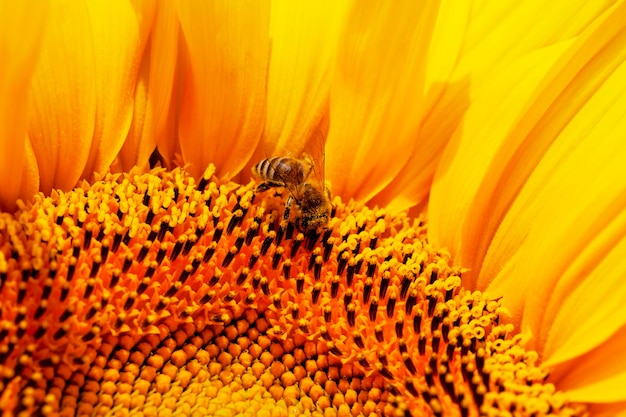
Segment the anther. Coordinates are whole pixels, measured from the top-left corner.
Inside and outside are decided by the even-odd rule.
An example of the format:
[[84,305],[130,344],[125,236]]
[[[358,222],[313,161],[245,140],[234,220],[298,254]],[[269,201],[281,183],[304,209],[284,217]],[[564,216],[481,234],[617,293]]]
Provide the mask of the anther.
[[335,275],[332,280],[331,285],[331,296],[333,299],[337,297],[339,288],[340,281],[340,277],[336,275]]
[[297,320],[298,318],[299,320],[299,307],[297,304],[293,304],[292,307],[292,318]]
[[361,334],[356,331],[355,330],[352,334],[354,342],[360,349],[364,349],[365,345],[362,337]]
[[234,246],[232,246],[224,258],[221,265],[222,267],[226,267],[230,265],[235,256],[238,252],[237,248]]
[[245,232],[240,232],[236,240],[235,241],[234,246],[235,246],[239,249],[237,250],[241,250],[245,241]]
[[402,339],[403,335],[404,322],[404,318],[402,317],[401,317],[397,319],[395,325],[395,329],[396,335],[398,339]]
[[134,303],[137,296],[137,294],[136,292],[132,292],[130,293],[129,293],[128,297],[124,305],[124,310],[127,310],[131,308]]
[[182,253],[184,256],[188,255],[191,250],[195,244],[197,240],[197,235],[193,234],[194,235],[190,235],[185,243],[183,248]]
[[263,291],[264,295],[269,296],[270,294],[269,282],[267,278],[266,277],[262,277],[261,280],[260,285],[261,283],[261,290]]
[[132,254],[133,253],[128,253],[124,261],[122,269],[122,273],[126,274],[132,266],[134,257]]
[[425,333],[420,333],[418,343],[418,351],[421,356],[424,356],[426,351],[426,346],[427,338]]
[[36,311],[35,310],[34,318],[37,320],[44,314],[47,308],[48,303],[47,300],[43,299],[42,299]]
[[314,273],[314,277],[316,281],[319,281],[321,277],[321,273],[322,267],[323,258],[320,256],[316,256],[315,261],[314,268],[313,266]]
[[432,344],[432,349],[435,353],[439,351],[439,347],[441,339],[439,331],[433,333],[431,344]]
[[151,261],[148,266],[144,274],[144,277],[149,278],[151,278],[154,274],[159,265],[156,261]]
[[332,239],[326,239],[325,241],[324,239],[323,250],[323,258],[324,262],[327,262],[330,256],[333,246],[333,244]]
[[95,302],[90,308],[86,314],[86,316],[85,316],[87,320],[91,319],[101,308],[102,307],[100,303],[99,302]]
[[262,277],[260,273],[260,272],[257,271],[253,277],[253,282],[252,280],[253,286],[253,287],[255,290],[259,288],[261,279]]
[[62,338],[67,335],[68,332],[70,327],[68,324],[63,324],[62,326],[58,328],[58,329],[53,336],[54,340],[58,340]]
[[145,223],[149,225],[151,225],[156,215],[152,208],[149,208],[146,216]]
[[261,248],[261,256],[265,256],[271,245],[274,239],[276,234],[274,231],[270,231],[263,241]]
[[166,297],[170,298],[175,295],[182,286],[182,283],[177,281],[172,284],[165,294],[165,298]]
[[373,277],[377,267],[377,263],[375,258],[368,261],[368,264],[366,272],[366,276],[371,278]]
[[258,235],[260,223],[256,222],[256,219],[249,224],[245,239],[245,243],[249,245],[251,244],[253,239]]
[[383,332],[383,328],[381,325],[377,325],[374,330],[376,339],[379,343],[382,343],[384,341]]
[[408,275],[404,275],[402,279],[400,296],[401,300],[405,299],[408,293],[409,288],[412,281],[409,277]]
[[347,318],[348,324],[352,327],[356,326],[355,325],[355,312],[356,308],[355,308],[354,304],[351,303],[347,305]]
[[95,281],[92,277],[87,280],[87,284],[85,288],[85,292],[83,297],[86,299],[93,293]]
[[299,329],[305,334],[310,332],[310,330],[308,326],[308,321],[305,319],[300,319],[298,323]]
[[93,235],[93,226],[90,224],[85,227],[85,231],[83,243],[83,250],[87,250],[89,248]]
[[223,234],[223,225],[220,221],[215,227],[214,232],[211,240],[217,244],[220,240]]
[[417,397],[420,395],[419,394],[412,380],[408,378],[406,378],[405,381],[405,386],[408,392],[415,397]]
[[395,294],[392,293],[388,299],[386,309],[387,317],[390,318],[393,316],[395,308],[396,302],[396,298]]
[[290,277],[291,267],[291,261],[290,259],[286,259],[283,263],[282,268],[283,266],[283,275],[285,278],[289,278]]
[[356,261],[352,257],[348,262],[348,263],[346,274],[346,278],[347,284],[350,288],[352,285],[355,272],[355,265]]
[[186,265],[182,271],[178,279],[178,282],[182,283],[181,284],[185,282],[191,274],[192,266],[190,265]]
[[373,284],[373,280],[371,278],[367,278],[364,285],[363,292],[363,303],[366,304],[369,302],[371,294]]
[[181,235],[177,240],[173,248],[169,258],[170,258],[171,262],[173,262],[178,258],[187,239],[186,235]]
[[317,304],[318,301],[320,296],[322,287],[320,283],[316,283],[312,291],[312,300],[313,304]]
[[207,264],[212,257],[215,252],[217,245],[214,241],[212,243],[208,245],[207,250],[206,248],[202,261]]
[[376,370],[384,377],[388,379],[393,379],[393,375],[386,366],[381,363],[377,363],[376,366]]
[[276,270],[281,259],[284,251],[284,248],[280,246],[276,248],[272,257],[272,269]]
[[44,283],[42,294],[42,299],[46,299],[50,296],[54,282],[52,278],[47,278]]
[[344,306],[347,306],[351,304],[353,299],[353,291],[349,288],[348,288],[345,293],[344,296]]
[[239,225],[243,218],[243,211],[239,208],[235,210],[234,210],[227,227],[227,234],[230,235],[234,231],[235,227]]
[[72,280],[74,275],[77,262],[77,257],[72,256],[69,261],[67,277],[67,281],[69,282]]
[[431,285],[437,280],[438,276],[438,271],[435,269],[434,268],[431,272],[430,283]]
[[357,354],[357,360],[360,365],[364,368],[369,369],[370,367],[370,365],[365,356],[361,353]]
[[305,277],[303,273],[299,273],[297,277],[296,278],[296,290],[298,294],[301,294],[303,292],[305,281]]
[[250,268],[243,268],[239,274],[236,281],[238,285],[240,285],[244,283],[248,276],[250,270],[248,269]]
[[330,352],[337,356],[342,356],[342,352],[341,351],[332,340],[327,343],[327,345],[329,352]]
[[417,301],[418,291],[414,289],[410,293],[405,305],[405,313],[409,315],[412,309],[417,303]]
[[[292,258],[295,257],[295,256],[304,240],[304,236],[302,233],[298,233],[293,241],[292,241],[290,257]],[[290,224],[293,229],[293,224],[292,226],[290,222],[287,229],[289,232],[289,226]],[[287,239],[291,239],[290,238],[288,233]]]
[[260,256],[260,252],[257,250],[255,250],[250,256],[248,264],[248,266],[251,270],[252,269],[258,260]]
[[202,298],[201,297],[200,304],[207,304],[211,302],[214,298],[216,294],[214,290],[210,290],[212,291],[208,291]]
[[277,231],[276,234],[276,245],[280,245],[284,236],[286,231],[287,223],[285,220],[281,220]]
[[332,320],[332,308],[328,305],[327,305],[323,307],[323,316],[326,323],[330,323]]
[[156,258],[155,259],[158,264],[161,264],[163,261],[166,255],[167,250],[167,246],[165,244],[161,244],[157,252]]
[[151,281],[150,278],[146,277],[144,277],[140,282],[140,283],[137,289],[137,293],[142,294],[148,287]]
[[437,302],[438,301],[436,296],[432,295],[427,295],[428,305],[428,317],[432,317],[434,313],[434,312]]
[[223,276],[223,272],[221,270],[217,269],[216,268],[213,275],[209,281],[209,286],[213,286],[217,285],[220,281],[222,276]]
[[169,218],[166,222],[166,219],[162,219],[161,223],[159,225],[159,230],[156,239],[160,241],[163,241],[169,228]]
[[369,317],[370,321],[374,322],[376,320],[376,316],[378,307],[378,299],[377,297],[373,297],[369,306]]
[[383,299],[384,298],[386,297],[386,293],[390,282],[390,275],[391,275],[389,271],[385,271],[382,275],[381,280],[379,291],[379,298]]

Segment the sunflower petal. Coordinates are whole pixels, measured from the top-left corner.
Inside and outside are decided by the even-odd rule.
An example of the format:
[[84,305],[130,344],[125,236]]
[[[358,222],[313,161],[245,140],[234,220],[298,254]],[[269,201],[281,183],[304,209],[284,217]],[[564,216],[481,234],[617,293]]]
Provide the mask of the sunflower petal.
[[439,6],[436,2],[419,2],[405,1],[384,3],[355,3],[349,15],[338,53],[337,64],[331,85],[331,123],[326,145],[326,172],[333,185],[333,192],[348,198],[352,197],[366,201],[371,199],[393,180],[407,162],[415,147],[415,135],[424,111],[423,100],[424,94],[425,62],[431,37]]
[[[0,7],[0,54],[3,58],[3,62],[0,66],[0,208],[12,210],[18,197],[27,198],[38,188],[38,177],[28,170],[36,170],[36,166],[30,166],[27,154],[28,143],[26,134],[28,109],[28,86],[34,70],[41,43],[41,38],[48,9],[48,4],[43,2],[35,7],[23,2],[1,2]],[[24,177],[22,181],[16,181],[16,178]]]
[[31,118],[29,132],[37,157],[41,179],[41,191],[48,192],[54,187],[66,189],[74,186],[80,177],[89,178],[95,173],[107,170],[121,147],[128,133],[133,107],[133,89],[136,79],[140,54],[149,27],[143,19],[141,6],[134,7],[128,1],[120,0],[112,2],[60,2],[53,9],[45,36],[41,59],[35,73],[33,83],[33,100],[34,114]]
[[[569,398],[577,402],[586,402],[598,404],[626,402],[626,361],[626,357],[623,353],[626,349],[626,326],[622,326],[615,334],[599,347],[572,361],[553,367],[551,373],[551,378],[559,388],[567,392]],[[550,359],[545,365],[550,366]]]
[[190,171],[198,177],[210,162],[219,162],[219,175],[230,178],[238,173],[248,161],[260,138],[265,120],[266,96],[266,77],[269,52],[269,3],[264,1],[246,2],[215,1],[207,2],[188,2],[182,1],[178,3],[178,11],[188,55],[188,65],[186,69],[180,113],[179,137],[183,160],[191,164]]
[[264,135],[268,142],[275,144],[275,149],[262,149],[261,152],[290,152],[297,157],[303,149],[294,149],[294,144],[303,144],[315,131],[328,110],[331,64],[335,56],[338,35],[349,2],[322,1],[317,2],[272,1],[270,28],[271,44],[271,57],[269,67],[267,93],[268,109]]
[[174,107],[170,105],[173,92],[174,74],[177,62],[178,23],[174,2],[169,2],[149,3],[153,9],[146,9],[146,21],[152,21],[152,29],[142,59],[135,90],[133,118],[129,133],[118,156],[118,168],[123,171],[128,171],[134,166],[146,168],[149,164],[149,159],[158,142],[161,146],[160,151],[168,160],[174,158],[174,152],[171,148],[173,133],[173,119],[170,114]]
[[[466,163],[441,165],[431,203],[431,227],[433,240],[440,244],[449,242],[460,263],[473,269],[466,284],[487,289],[492,296],[502,296],[514,319],[533,334],[535,346],[549,364],[575,363],[574,367],[588,369],[589,375],[584,381],[570,373],[559,378],[559,387],[568,386],[584,401],[624,401],[624,394],[614,395],[622,384],[626,364],[605,353],[614,344],[623,345],[623,329],[626,324],[624,279],[626,247],[623,239],[626,229],[626,149],[623,138],[626,121],[626,4],[622,3],[602,15],[575,39],[527,56],[486,89],[484,96],[501,107],[492,108],[480,98],[474,102],[453,149],[448,149],[446,162],[464,157]],[[528,77],[510,77],[526,63]],[[503,76],[509,76],[519,87],[506,87]],[[488,122],[491,133],[475,124]],[[464,189],[454,180],[455,176],[470,189]],[[598,389],[606,390],[602,396],[594,396]],[[485,117],[486,111],[493,114],[492,120]]]

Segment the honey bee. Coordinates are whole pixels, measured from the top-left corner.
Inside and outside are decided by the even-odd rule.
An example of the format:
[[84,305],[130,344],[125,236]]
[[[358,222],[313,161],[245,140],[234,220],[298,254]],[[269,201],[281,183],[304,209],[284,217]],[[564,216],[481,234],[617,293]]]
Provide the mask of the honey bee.
[[257,192],[262,192],[272,188],[286,188],[290,194],[287,200],[283,214],[284,220],[289,220],[293,203],[295,202],[294,221],[297,228],[303,231],[308,231],[323,227],[328,223],[332,209],[329,190],[319,180],[311,178],[311,174],[314,169],[314,163],[311,155],[305,154],[301,159],[285,156],[277,156],[265,159],[257,163],[252,169],[253,174],[262,182],[257,186]]

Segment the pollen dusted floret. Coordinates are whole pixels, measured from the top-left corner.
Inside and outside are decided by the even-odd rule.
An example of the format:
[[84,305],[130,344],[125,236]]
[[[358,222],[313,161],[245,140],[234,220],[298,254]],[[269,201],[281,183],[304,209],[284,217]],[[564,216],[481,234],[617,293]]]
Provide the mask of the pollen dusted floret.
[[16,214],[0,213],[0,411],[21,415],[126,415],[140,411],[146,416],[182,415],[336,416],[383,415],[580,415],[585,409],[570,402],[547,381],[548,372],[539,365],[537,354],[524,350],[525,338],[504,322],[507,315],[498,298],[462,289],[462,270],[449,266],[449,256],[426,242],[424,219],[413,220],[334,199],[335,215],[324,230],[301,233],[281,218],[286,196],[269,193],[254,196],[255,186],[218,182],[211,165],[198,183],[182,169],[107,175],[70,191],[35,196],[31,202],[21,203]]

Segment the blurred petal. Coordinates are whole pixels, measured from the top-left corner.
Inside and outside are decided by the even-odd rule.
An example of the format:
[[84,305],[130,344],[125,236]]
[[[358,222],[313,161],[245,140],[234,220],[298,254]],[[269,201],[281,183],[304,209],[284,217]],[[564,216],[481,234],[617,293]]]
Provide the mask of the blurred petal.
[[12,210],[18,197],[27,198],[35,192],[39,184],[36,165],[31,167],[27,153],[28,144],[26,135],[28,114],[28,88],[36,63],[41,44],[41,39],[48,10],[48,2],[42,2],[34,6],[25,2],[7,2],[0,2],[0,56],[2,60],[0,67],[0,209]]
[[[299,156],[302,150],[301,146],[310,137],[328,110],[328,101],[331,66],[336,53],[336,47],[339,31],[349,4],[347,1],[295,2],[284,0],[272,1],[270,26],[271,46],[271,58],[269,67],[267,99],[268,103],[265,136],[269,142],[275,144],[276,153],[290,152],[295,156]],[[266,157],[261,152],[274,152],[272,148],[260,150],[260,157]]]
[[[625,366],[605,351],[623,343],[623,329],[626,323],[624,275],[626,271],[626,247],[623,237],[626,231],[626,147],[623,136],[626,124],[626,5],[619,4],[595,21],[576,39],[529,55],[498,76],[472,104],[463,126],[446,152],[433,190],[430,209],[431,237],[436,244],[450,247],[458,262],[472,270],[467,276],[466,285],[486,288],[492,296],[504,296],[504,304],[512,311],[514,320],[535,335],[534,342],[548,364],[556,365],[575,360],[575,367],[590,371],[587,379],[561,374],[558,387],[567,386],[584,401],[624,401],[626,396],[623,386]],[[605,396],[595,395],[600,388]]]
[[[624,389],[626,385],[626,355],[622,354],[626,351],[626,326],[622,326],[614,335],[597,348],[574,360],[552,368],[550,379],[561,389],[567,392],[569,398],[577,402],[604,403],[616,403],[626,401],[626,393]],[[545,366],[554,366],[550,358]]]
[[65,189],[73,187],[80,177],[90,178],[94,172],[106,171],[114,159],[128,133],[133,109],[134,87],[139,66],[139,61],[150,26],[142,7],[149,11],[151,6],[146,2],[138,2],[137,7],[125,0],[108,2],[55,2],[45,36],[41,59],[33,79],[33,101],[34,113],[30,123],[29,134],[35,150],[41,176],[41,190],[48,193],[53,186]]
[[153,19],[152,28],[143,56],[135,89],[134,107],[133,118],[129,133],[118,156],[119,168],[124,171],[128,171],[134,166],[147,167],[150,156],[159,141],[161,150],[169,159],[173,158],[174,152],[171,148],[174,131],[171,101],[173,94],[174,73],[176,69],[179,25],[174,2],[165,2],[151,3],[154,10],[150,10]]
[[365,201],[370,200],[383,190],[403,168],[414,151],[416,134],[424,112],[424,94],[425,63],[439,6],[437,2],[421,2],[406,1],[382,3],[355,3],[349,15],[338,53],[337,62],[331,86],[331,123],[326,145],[326,172],[333,185],[333,193],[342,195],[344,199],[353,198]]
[[249,159],[255,149],[261,135],[265,118],[266,79],[269,49],[269,3],[265,1],[237,2],[224,1],[198,2],[180,1],[177,6],[188,55],[188,65],[186,69],[180,113],[179,138],[184,162],[191,163],[190,170],[195,176],[199,176],[210,162],[216,162],[219,167],[218,174],[223,177],[230,178],[239,172]]

